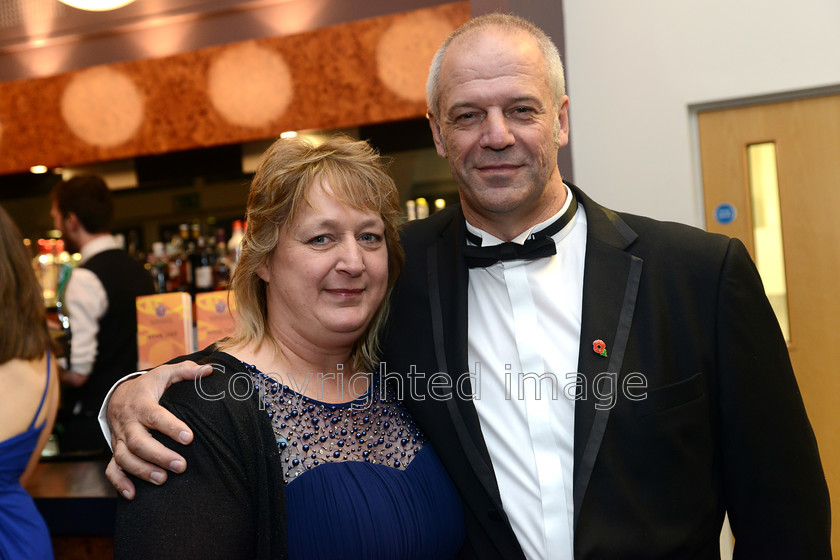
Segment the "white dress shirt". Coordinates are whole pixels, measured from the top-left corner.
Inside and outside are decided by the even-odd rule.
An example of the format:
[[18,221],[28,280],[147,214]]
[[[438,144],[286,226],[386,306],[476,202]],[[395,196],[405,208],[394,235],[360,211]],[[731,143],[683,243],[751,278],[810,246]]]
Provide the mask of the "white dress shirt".
[[[498,483],[504,508],[526,557],[530,559],[573,559],[573,498],[574,400],[570,397],[575,378],[565,376],[576,372],[579,354],[586,230],[586,215],[579,205],[576,214],[569,224],[553,236],[558,253],[549,258],[500,262],[486,268],[470,268],[468,298],[468,355],[472,368],[479,368],[480,393],[474,401]],[[523,232],[512,241],[522,243],[533,232],[543,229],[565,212],[572,199],[568,187],[566,205],[554,217]],[[468,230],[482,238],[482,246],[502,243],[499,239],[468,224]]]
[[[106,312],[108,307],[107,292],[99,279],[92,271],[78,267],[72,271],[65,290],[63,300],[70,318],[70,328],[72,336],[70,350],[69,369],[81,375],[90,375],[98,352],[97,341],[100,320]],[[119,248],[111,234],[93,239],[82,248],[80,265],[85,263],[94,256],[107,250]]]

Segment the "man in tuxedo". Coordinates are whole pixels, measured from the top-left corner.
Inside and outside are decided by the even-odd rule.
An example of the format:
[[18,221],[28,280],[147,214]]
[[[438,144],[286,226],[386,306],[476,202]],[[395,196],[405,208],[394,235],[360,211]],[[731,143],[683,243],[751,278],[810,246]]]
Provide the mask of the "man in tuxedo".
[[[741,242],[685,226],[607,210],[560,177],[556,151],[569,142],[568,101],[558,51],[542,31],[520,18],[495,14],[470,20],[445,41],[432,63],[427,90],[430,123],[438,153],[449,160],[462,202],[405,227],[406,268],[394,293],[385,351],[386,370],[403,376],[406,402],[440,455],[464,499],[469,553],[483,558],[717,558],[723,516],[728,511],[736,541],[737,558],[830,558],[828,494],[815,439],[800,397],[785,344],[752,262]],[[145,460],[178,472],[185,466],[177,454],[152,442],[138,422],[189,442],[189,428],[155,406],[156,387],[195,373],[183,365],[162,367],[144,383],[118,389],[109,411],[118,463],[141,478],[163,482],[166,473]],[[113,462],[108,471],[112,482],[130,496],[134,488]]]

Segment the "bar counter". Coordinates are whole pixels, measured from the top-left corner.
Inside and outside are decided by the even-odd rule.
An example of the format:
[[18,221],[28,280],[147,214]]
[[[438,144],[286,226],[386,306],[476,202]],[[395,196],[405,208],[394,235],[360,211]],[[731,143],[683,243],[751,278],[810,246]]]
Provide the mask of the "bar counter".
[[117,493],[105,477],[106,462],[99,460],[41,460],[25,488],[31,494],[49,529],[52,539],[56,560],[113,559],[113,538]]

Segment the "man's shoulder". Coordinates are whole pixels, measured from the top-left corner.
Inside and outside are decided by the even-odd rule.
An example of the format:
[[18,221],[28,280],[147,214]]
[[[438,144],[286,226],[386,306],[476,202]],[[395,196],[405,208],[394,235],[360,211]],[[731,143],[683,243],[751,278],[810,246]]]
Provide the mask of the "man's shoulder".
[[460,204],[455,204],[438,211],[427,218],[406,222],[401,229],[401,239],[403,244],[407,249],[413,247],[427,245],[435,240],[444,230],[456,224],[458,219],[462,219]]
[[88,259],[83,266],[87,266],[101,262],[105,262],[117,260],[137,262],[123,249],[116,247],[114,248],[110,248],[97,253]]
[[117,286],[136,295],[140,295],[153,293],[153,283],[150,275],[143,265],[123,250],[118,248],[103,251],[93,256],[79,268],[88,270],[94,273],[107,288]]
[[92,270],[83,265],[80,265],[72,270],[67,281],[67,291],[72,292],[77,288],[84,286],[86,290],[92,284],[97,284],[101,285],[98,275]]
[[79,267],[90,270],[100,275],[104,272],[120,272],[124,274],[136,274],[141,271],[148,275],[143,265],[123,250],[118,248],[113,248],[97,253]]
[[617,211],[614,213],[640,234],[649,232],[658,233],[666,232],[681,236],[696,237],[716,237],[725,238],[722,235],[709,233],[698,227],[679,222],[658,219],[648,216],[629,213],[627,212]]
[[614,241],[616,231],[628,244],[626,251],[646,259],[661,259],[675,263],[681,260],[705,259],[712,258],[717,261],[726,254],[733,240],[727,236],[715,233],[711,233],[697,227],[678,222],[661,220],[646,216],[610,209],[591,200],[583,191],[575,187],[578,196],[583,199],[589,225],[588,237],[602,238]]
[[699,228],[678,222],[664,221],[648,217],[625,213],[616,213],[638,236],[627,249],[628,253],[632,254],[644,260],[646,266],[663,272],[681,275],[688,274],[699,277],[708,274],[717,274],[729,256],[746,254],[746,250],[740,241],[721,234],[707,232]]
[[621,212],[615,212],[623,221],[639,235],[640,241],[665,246],[686,247],[686,243],[690,246],[698,245],[703,246],[726,246],[730,240],[729,236],[709,232],[695,226],[678,222],[661,220],[645,216]]

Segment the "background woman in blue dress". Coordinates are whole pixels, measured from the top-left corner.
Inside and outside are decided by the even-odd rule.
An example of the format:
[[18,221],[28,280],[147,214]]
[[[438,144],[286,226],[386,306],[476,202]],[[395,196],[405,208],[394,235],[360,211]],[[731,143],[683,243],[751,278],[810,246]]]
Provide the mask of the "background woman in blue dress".
[[216,373],[170,387],[160,402],[193,428],[194,442],[184,447],[158,436],[184,456],[190,466],[182,475],[172,475],[164,487],[135,480],[136,498],[119,504],[115,546],[117,558],[451,558],[459,552],[465,534],[460,498],[433,449],[400,404],[370,372],[377,371],[378,338],[387,315],[387,297],[404,263],[397,230],[401,212],[397,190],[376,153],[365,143],[338,136],[318,146],[301,139],[280,139],[267,151],[251,185],[242,255],[232,282],[239,318],[234,336],[187,358]]
[[0,206],[0,558],[48,559],[53,557],[50,537],[47,528],[32,499],[22,487],[33,471],[52,430],[59,396],[55,366],[50,354],[43,296],[19,231],[4,209]]

